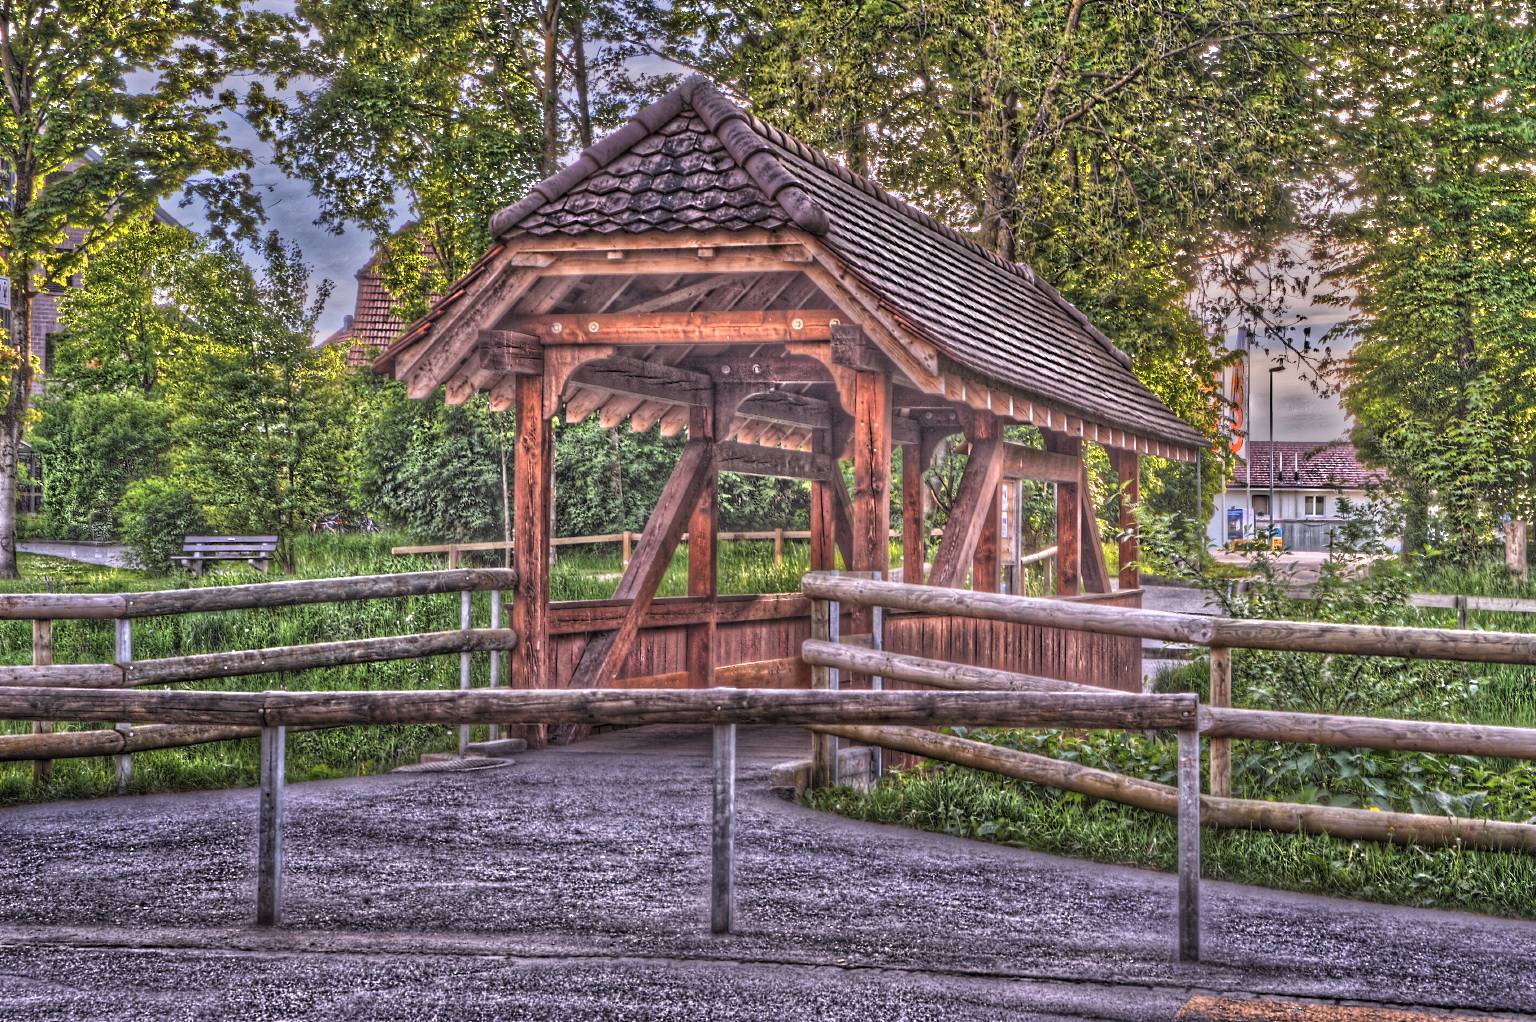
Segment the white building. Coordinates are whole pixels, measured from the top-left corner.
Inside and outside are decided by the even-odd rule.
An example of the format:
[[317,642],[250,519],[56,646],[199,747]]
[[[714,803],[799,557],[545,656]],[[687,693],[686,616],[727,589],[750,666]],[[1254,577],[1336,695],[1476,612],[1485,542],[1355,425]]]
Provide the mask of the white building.
[[1354,446],[1342,441],[1322,444],[1308,441],[1248,441],[1244,446],[1248,461],[1240,461],[1224,492],[1217,496],[1207,535],[1215,545],[1224,546],[1234,539],[1253,539],[1256,530],[1278,527],[1285,547],[1297,550],[1326,550],[1342,519],[1339,509],[1340,496],[1358,503],[1366,500],[1368,484],[1384,480],[1380,471],[1367,469],[1359,463]]

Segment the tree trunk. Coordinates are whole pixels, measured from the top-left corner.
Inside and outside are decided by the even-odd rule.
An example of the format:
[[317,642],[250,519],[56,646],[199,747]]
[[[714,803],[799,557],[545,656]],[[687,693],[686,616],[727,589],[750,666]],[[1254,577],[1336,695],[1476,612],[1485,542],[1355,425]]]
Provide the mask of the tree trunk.
[[16,537],[19,458],[23,425],[30,403],[32,380],[30,315],[33,296],[28,292],[26,279],[22,279],[13,290],[14,300],[10,345],[14,358],[3,412],[0,416],[0,579],[13,579],[19,577],[16,552]]
[[585,149],[590,147],[593,143],[587,60],[585,52],[585,11],[579,9],[573,12],[569,20],[569,29],[571,33],[573,54],[573,76],[577,99],[578,129],[581,147]]
[[541,98],[544,141],[541,172],[548,176],[555,174],[559,168],[560,145],[558,115],[559,87],[558,55],[561,0],[547,0],[541,27],[543,34],[543,79],[541,85]]

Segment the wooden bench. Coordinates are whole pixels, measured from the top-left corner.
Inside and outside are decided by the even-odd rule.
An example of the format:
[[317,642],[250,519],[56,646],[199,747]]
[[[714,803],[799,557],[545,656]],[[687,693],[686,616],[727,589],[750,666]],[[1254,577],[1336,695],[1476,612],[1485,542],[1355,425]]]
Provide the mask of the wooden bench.
[[275,555],[278,542],[278,536],[189,536],[185,537],[181,556],[173,558],[176,563],[187,567],[195,577],[201,575],[205,564],[223,561],[243,561],[263,572],[268,571],[270,561]]

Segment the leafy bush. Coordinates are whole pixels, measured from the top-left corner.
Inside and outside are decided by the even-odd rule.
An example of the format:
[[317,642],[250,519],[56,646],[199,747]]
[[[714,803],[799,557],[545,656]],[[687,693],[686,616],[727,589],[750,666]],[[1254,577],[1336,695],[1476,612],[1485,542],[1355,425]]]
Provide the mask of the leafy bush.
[[202,509],[188,489],[163,477],[137,481],[129,486],[122,505],[121,526],[123,540],[130,548],[134,560],[139,566],[157,574],[169,573],[173,565],[172,558],[180,553],[185,535],[203,532],[207,528]]
[[161,472],[172,441],[169,413],[163,403],[130,391],[126,393],[91,393],[41,402],[41,418],[31,433],[31,444],[42,458],[44,489],[42,528],[52,538],[99,541],[109,539],[115,527],[118,505],[131,482]]

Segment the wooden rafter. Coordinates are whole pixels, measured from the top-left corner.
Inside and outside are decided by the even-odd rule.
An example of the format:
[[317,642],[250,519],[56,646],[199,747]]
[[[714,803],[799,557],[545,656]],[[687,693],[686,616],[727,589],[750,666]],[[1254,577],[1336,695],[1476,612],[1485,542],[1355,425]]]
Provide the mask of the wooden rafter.
[[654,362],[624,357],[612,357],[583,365],[572,374],[571,382],[585,389],[647,400],[659,400],[682,405],[705,405],[712,399],[713,385],[707,376]]

